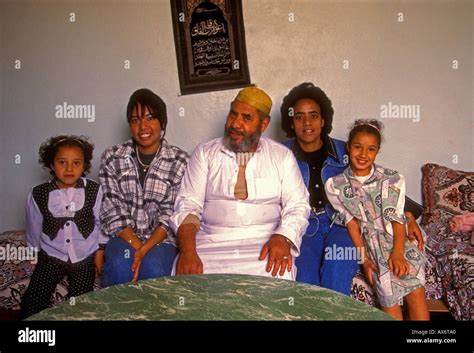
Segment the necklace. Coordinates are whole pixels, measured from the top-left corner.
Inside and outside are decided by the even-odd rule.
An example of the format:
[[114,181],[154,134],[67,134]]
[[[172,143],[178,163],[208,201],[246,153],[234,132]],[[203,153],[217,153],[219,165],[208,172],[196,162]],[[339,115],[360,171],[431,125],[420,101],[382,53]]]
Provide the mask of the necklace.
[[151,163],[147,165],[142,162],[140,158],[139,152],[137,147],[136,145],[135,149],[137,157],[137,159],[139,163],[142,167],[143,168],[143,172],[147,172],[148,169]]

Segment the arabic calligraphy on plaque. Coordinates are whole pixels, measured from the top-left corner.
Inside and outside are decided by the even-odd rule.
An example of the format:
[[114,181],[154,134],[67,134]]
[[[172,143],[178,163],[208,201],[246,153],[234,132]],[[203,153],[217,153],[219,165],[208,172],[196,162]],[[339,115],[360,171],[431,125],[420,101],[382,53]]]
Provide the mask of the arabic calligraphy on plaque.
[[230,73],[232,68],[232,61],[229,34],[227,23],[221,10],[214,4],[210,2],[204,2],[195,9],[192,15],[190,30],[192,49],[192,55],[194,71],[197,76],[221,75]]
[[191,31],[191,36],[205,36],[214,35],[220,33],[220,32],[225,33],[226,31],[225,27],[223,23],[220,23],[216,20],[214,20],[210,19],[206,21],[202,21],[199,23],[194,25],[194,26]]

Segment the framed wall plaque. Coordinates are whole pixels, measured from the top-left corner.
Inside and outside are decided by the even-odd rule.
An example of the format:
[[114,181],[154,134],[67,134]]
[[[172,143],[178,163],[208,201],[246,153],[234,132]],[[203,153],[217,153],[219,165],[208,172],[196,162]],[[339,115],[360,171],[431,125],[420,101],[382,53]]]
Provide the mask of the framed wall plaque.
[[241,0],[171,0],[172,17],[180,84],[182,95],[243,87],[250,85],[250,79],[246,52],[245,39]]

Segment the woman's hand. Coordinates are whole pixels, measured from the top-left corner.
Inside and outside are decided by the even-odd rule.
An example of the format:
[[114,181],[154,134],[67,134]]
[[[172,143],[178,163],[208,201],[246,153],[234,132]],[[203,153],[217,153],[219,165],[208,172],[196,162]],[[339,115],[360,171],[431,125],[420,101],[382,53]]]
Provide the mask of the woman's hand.
[[145,248],[143,246],[136,250],[134,256],[134,261],[132,265],[131,270],[134,274],[132,280],[132,282],[136,282],[138,278],[140,268],[142,260],[146,256],[147,252]]

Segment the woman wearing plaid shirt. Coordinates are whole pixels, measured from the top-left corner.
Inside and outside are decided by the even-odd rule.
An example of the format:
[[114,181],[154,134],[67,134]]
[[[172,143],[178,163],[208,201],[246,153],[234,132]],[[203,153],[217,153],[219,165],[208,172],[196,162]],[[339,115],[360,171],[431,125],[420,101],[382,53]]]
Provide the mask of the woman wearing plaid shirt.
[[188,157],[187,153],[177,147],[168,144],[164,137],[167,122],[166,105],[161,98],[148,89],[139,89],[131,95],[127,108],[127,116],[132,138],[124,143],[109,147],[102,155],[99,176],[104,195],[100,215],[103,232],[112,237],[105,250],[105,262],[102,281],[105,286],[109,286],[149,278],[153,278],[170,275],[173,262],[177,252],[175,236],[169,227],[168,220],[173,211],[174,201],[186,167]]

